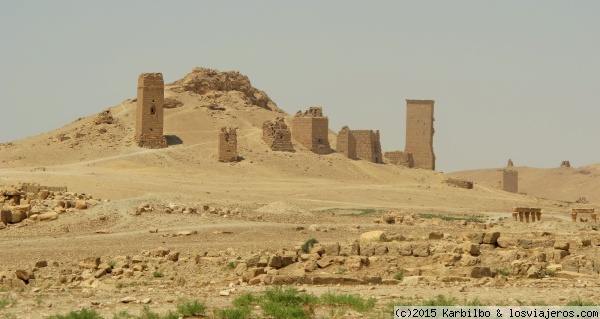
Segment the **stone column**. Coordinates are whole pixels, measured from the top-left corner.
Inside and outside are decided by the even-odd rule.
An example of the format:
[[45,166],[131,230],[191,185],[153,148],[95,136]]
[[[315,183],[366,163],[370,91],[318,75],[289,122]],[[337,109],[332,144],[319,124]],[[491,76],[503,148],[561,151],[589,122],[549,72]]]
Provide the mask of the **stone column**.
[[536,212],[537,220],[540,221],[541,221],[541,214],[542,216],[541,210],[540,212]]
[[535,222],[536,220],[536,214],[533,210],[531,213],[531,218],[532,222]]
[[591,218],[593,222],[596,222],[597,220],[597,214],[595,213],[591,213]]
[[519,220],[520,222],[524,222],[524,213],[522,212],[518,212],[519,216]]
[[572,222],[576,222],[577,220],[577,213],[573,212],[571,215],[572,218]]
[[518,214],[517,212],[513,212],[512,215],[513,219],[515,222],[518,221]]
[[530,221],[530,213],[531,212],[527,211],[523,214],[525,214],[526,223],[529,223]]

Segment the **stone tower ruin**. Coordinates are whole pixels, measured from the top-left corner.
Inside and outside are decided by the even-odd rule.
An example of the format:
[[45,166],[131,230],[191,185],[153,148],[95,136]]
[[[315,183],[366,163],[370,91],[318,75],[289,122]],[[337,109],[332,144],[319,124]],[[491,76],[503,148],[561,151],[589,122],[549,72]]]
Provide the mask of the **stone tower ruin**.
[[379,131],[365,130],[350,130],[356,141],[356,153],[359,158],[375,163],[383,163],[383,161],[380,140],[380,135]]
[[351,132],[348,126],[344,126],[338,134],[337,139],[337,144],[336,149],[338,153],[342,154],[346,157],[350,159],[357,159],[356,144],[356,140],[354,136]]
[[237,145],[237,135],[236,128],[222,127],[219,133],[218,150],[218,160],[222,162],[235,162],[238,160]]
[[275,121],[267,121],[263,123],[263,139],[272,151],[281,151],[294,152],[293,145],[291,141],[291,132],[285,122],[283,117],[277,117]]
[[435,156],[433,148],[434,122],[434,100],[407,100],[406,133],[406,142],[405,151],[411,153],[413,158],[415,168],[420,168],[424,169],[435,170]]
[[516,193],[518,193],[518,172],[517,170],[509,169],[503,169],[501,170],[502,174],[501,185],[502,190],[509,192]]
[[328,138],[328,118],[323,116],[322,107],[310,107],[307,111],[303,113],[299,110],[292,120],[292,137],[298,142],[311,151],[317,154],[323,155],[331,153],[331,150]]
[[164,114],[164,83],[162,73],[144,73],[139,76],[138,82],[136,120],[136,131],[135,140],[140,147],[155,149],[167,147],[166,139],[163,134]]
[[384,156],[388,161],[388,163],[395,165],[403,166],[409,168],[413,168],[414,166],[414,162],[411,153],[399,151],[393,151],[389,152],[384,152]]

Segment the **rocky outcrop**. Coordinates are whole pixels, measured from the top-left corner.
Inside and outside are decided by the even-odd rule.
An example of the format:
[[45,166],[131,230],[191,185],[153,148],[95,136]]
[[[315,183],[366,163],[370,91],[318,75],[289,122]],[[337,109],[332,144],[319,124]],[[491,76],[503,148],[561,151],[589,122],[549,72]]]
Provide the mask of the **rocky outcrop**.
[[196,67],[191,72],[181,79],[169,84],[171,86],[175,85],[180,87],[185,91],[193,92],[202,95],[207,95],[216,92],[242,92],[249,104],[273,111],[282,112],[272,100],[268,96],[265,92],[253,87],[248,77],[236,71],[229,71],[223,72],[213,69],[209,69],[200,67]]

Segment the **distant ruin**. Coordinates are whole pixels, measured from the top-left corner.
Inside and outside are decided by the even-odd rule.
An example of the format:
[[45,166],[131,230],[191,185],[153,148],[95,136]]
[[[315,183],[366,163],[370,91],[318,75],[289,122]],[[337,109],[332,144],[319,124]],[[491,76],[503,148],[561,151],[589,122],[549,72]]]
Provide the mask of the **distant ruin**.
[[263,123],[263,139],[270,149],[274,151],[279,151],[294,152],[293,145],[291,141],[291,132],[286,123],[285,122],[283,117],[278,117],[273,121],[267,121]]
[[514,208],[513,209],[512,216],[514,221],[530,223],[530,221],[533,222],[537,221],[541,221],[541,218],[542,212],[541,208],[520,207],[516,207]]
[[[594,208],[572,208],[571,212],[572,222],[577,222],[578,213],[579,214],[590,214],[590,217],[593,222],[597,222],[597,215]],[[588,221],[588,219],[586,218],[580,218],[581,221]]]
[[328,138],[328,118],[323,116],[322,107],[311,107],[303,113],[298,111],[292,121],[292,137],[299,143],[314,153],[322,155],[330,154],[332,152]]
[[136,131],[135,140],[140,147],[155,149],[164,148],[168,147],[166,139],[163,134],[164,118],[164,83],[162,73],[144,73],[139,76],[138,83],[136,121]]
[[237,135],[236,128],[226,127],[222,127],[219,133],[218,148],[218,160],[222,162],[235,162],[238,160],[237,145]]
[[508,167],[514,167],[514,163],[513,163],[512,159],[508,159],[507,166]]
[[570,161],[562,161],[560,167],[563,168],[570,168],[571,166]]
[[381,148],[380,139],[380,135],[379,131],[365,130],[350,130],[351,135],[354,136],[356,143],[356,155],[361,159],[369,161],[375,163],[383,163],[383,158]]
[[414,161],[411,153],[407,152],[399,151],[392,151],[390,152],[385,152],[383,156],[385,157],[390,164],[403,166],[409,168],[413,168],[414,166]]
[[501,171],[500,169],[501,175],[500,184],[500,188],[505,191],[514,193],[518,193],[518,172],[517,170],[507,169],[502,169]]
[[435,170],[435,157],[433,148],[434,122],[434,100],[407,100],[406,131],[406,142],[405,151],[412,154],[415,168],[420,168],[424,169]]
[[341,154],[350,159],[358,159],[357,155],[356,146],[356,140],[353,134],[352,135],[348,126],[344,126],[338,134],[337,139],[337,144],[336,148],[337,152]]

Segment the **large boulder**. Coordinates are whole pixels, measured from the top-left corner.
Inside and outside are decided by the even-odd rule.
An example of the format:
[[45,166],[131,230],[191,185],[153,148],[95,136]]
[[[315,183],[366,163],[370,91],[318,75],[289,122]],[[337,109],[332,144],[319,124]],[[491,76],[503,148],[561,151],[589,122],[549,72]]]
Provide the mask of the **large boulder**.
[[360,239],[361,242],[381,242],[386,240],[387,236],[385,231],[377,230],[376,231],[372,231],[361,234]]

